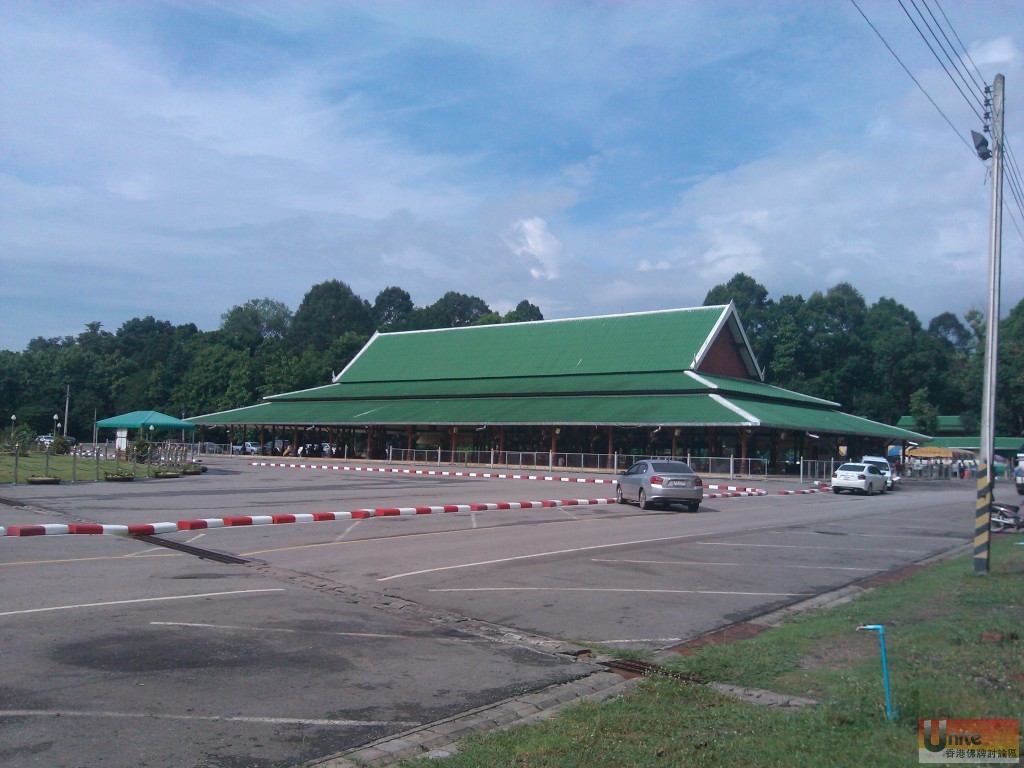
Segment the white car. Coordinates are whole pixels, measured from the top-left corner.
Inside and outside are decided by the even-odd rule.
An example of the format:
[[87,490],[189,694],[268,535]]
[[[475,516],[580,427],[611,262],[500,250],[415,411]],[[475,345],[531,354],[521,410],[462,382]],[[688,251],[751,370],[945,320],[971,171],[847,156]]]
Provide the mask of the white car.
[[901,479],[893,472],[890,464],[886,458],[879,456],[862,456],[861,462],[867,464],[871,464],[877,467],[882,473],[886,480],[886,490],[894,490]]
[[876,465],[864,463],[848,463],[841,465],[832,475],[832,492],[838,494],[842,491],[858,492],[868,495],[886,492],[886,481],[884,476]]

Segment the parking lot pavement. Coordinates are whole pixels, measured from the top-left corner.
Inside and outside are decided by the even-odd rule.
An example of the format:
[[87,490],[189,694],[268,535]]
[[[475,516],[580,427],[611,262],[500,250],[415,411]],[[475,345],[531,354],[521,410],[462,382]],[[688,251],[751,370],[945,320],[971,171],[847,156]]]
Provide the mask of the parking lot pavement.
[[[240,559],[227,565],[122,535],[0,537],[0,567],[5,587],[0,616],[0,647],[5,648],[5,680],[0,689],[0,757],[7,768],[42,764],[166,765],[286,765],[308,762],[591,673],[593,665],[572,655],[575,642],[652,651],[969,542],[973,520],[973,485],[919,484],[883,498],[824,494],[731,497],[704,503],[700,513],[645,511],[626,505],[559,506],[354,519],[319,524],[182,530],[159,538]],[[578,486],[563,483],[455,476],[402,476],[381,473],[267,470],[225,457],[205,477],[167,481],[0,489],[0,525],[99,523],[124,525],[155,521],[314,513],[318,511],[573,496]],[[778,481],[763,490],[805,490],[801,485]]]

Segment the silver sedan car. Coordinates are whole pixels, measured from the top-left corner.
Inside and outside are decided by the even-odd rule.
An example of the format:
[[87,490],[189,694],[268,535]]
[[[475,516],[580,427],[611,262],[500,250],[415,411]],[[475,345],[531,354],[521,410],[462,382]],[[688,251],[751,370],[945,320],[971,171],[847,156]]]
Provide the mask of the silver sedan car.
[[703,498],[703,481],[687,463],[679,461],[654,459],[638,461],[616,478],[616,498],[618,503],[637,502],[641,509],[648,509],[656,505],[668,505],[675,502],[685,504],[690,512],[696,512]]

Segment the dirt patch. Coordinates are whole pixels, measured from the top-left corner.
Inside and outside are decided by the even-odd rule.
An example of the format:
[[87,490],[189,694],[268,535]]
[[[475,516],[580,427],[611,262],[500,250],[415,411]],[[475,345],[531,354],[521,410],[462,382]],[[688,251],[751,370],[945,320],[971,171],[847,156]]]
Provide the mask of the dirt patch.
[[876,587],[892,583],[902,582],[919,571],[923,570],[926,566],[919,564],[911,564],[895,570],[879,574],[868,578],[858,583],[858,586],[866,588]]
[[[821,646],[806,654],[798,660],[797,664],[800,669],[809,670],[814,669],[833,670],[837,671],[847,669],[854,665],[871,661],[879,656],[879,649],[877,641],[871,642],[864,642],[865,638],[861,632],[857,635],[846,638],[832,637],[827,644]],[[868,636],[870,640],[875,636]]]
[[694,655],[700,648],[710,645],[718,645],[731,643],[751,638],[771,628],[770,626],[748,622],[740,622],[730,626],[707,634],[682,644],[666,649],[685,657]]

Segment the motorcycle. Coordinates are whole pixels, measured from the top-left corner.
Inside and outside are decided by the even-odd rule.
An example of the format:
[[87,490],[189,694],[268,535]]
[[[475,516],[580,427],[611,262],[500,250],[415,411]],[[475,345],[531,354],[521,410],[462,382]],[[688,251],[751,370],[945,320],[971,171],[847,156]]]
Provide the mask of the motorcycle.
[[990,530],[995,533],[1002,532],[1009,529],[1019,532],[1024,529],[1024,517],[1021,516],[1019,505],[1013,505],[1000,502],[992,501],[990,509]]

